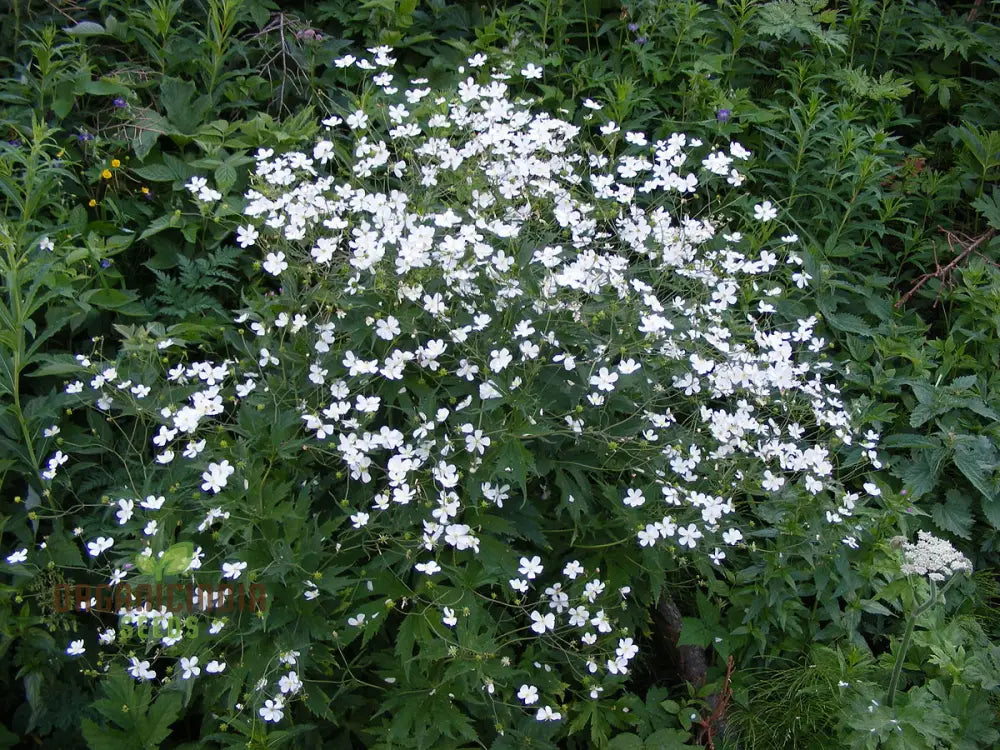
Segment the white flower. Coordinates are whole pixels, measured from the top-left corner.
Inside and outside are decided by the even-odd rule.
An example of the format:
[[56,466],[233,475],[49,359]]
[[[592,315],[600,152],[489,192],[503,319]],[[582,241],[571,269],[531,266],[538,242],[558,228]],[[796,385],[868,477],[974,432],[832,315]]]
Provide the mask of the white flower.
[[150,662],[147,660],[140,661],[137,657],[131,657],[131,665],[128,670],[133,677],[138,680],[151,680],[156,678],[156,672],[150,669]]
[[267,254],[263,267],[265,271],[272,275],[276,276],[288,269],[288,264],[285,259],[284,252],[272,253]]
[[201,670],[197,665],[198,661],[197,655],[189,658],[185,657],[181,657],[180,662],[181,669],[183,670],[182,679],[187,680],[200,674]]
[[27,560],[27,549],[26,547],[14,552],[6,557],[7,563],[12,565],[22,563]]
[[864,490],[871,496],[880,496],[881,492],[880,488],[873,482],[868,482],[863,485]]
[[356,110],[349,115],[346,120],[349,127],[353,130],[361,130],[365,129],[369,120],[368,116],[363,110]]
[[536,721],[557,721],[562,719],[561,714],[553,711],[553,709],[549,706],[545,706],[537,710],[536,717]]
[[219,463],[213,462],[209,464],[208,468],[201,476],[203,483],[201,487],[202,490],[217,493],[226,487],[229,477],[235,472],[235,468],[230,465],[228,460],[224,460]]
[[530,705],[536,703],[539,697],[537,687],[532,685],[522,684],[519,689],[516,697],[526,705]]
[[543,69],[530,62],[525,68],[520,71],[523,76],[527,79],[537,79],[542,77],[543,73]]
[[733,545],[739,542],[743,537],[742,533],[737,529],[732,529],[732,528],[723,533],[723,540],[726,544]]
[[279,689],[283,694],[288,693],[294,694],[300,691],[302,687],[302,683],[295,671],[290,671],[288,674],[280,678],[279,683]]
[[531,629],[538,634],[543,634],[548,630],[554,630],[555,626],[555,618],[553,613],[542,614],[537,611],[533,611],[530,616],[532,622]]
[[575,580],[579,575],[583,574],[584,569],[581,563],[577,560],[573,560],[566,565],[562,571],[563,575],[572,580]]
[[543,571],[543,567],[540,563],[540,556],[533,556],[530,560],[526,557],[521,557],[519,562],[520,562],[519,572],[529,579],[533,579]]
[[457,617],[454,609],[447,607],[443,607],[443,613],[442,622],[449,627],[454,627],[457,623]]
[[84,640],[82,639],[71,641],[70,646],[66,649],[66,653],[71,656],[75,656],[82,655],[86,650],[84,646]]
[[434,575],[442,570],[441,566],[437,562],[432,560],[426,563],[418,563],[414,566],[417,571],[429,575]]
[[161,509],[165,501],[165,496],[159,496],[149,495],[139,503],[144,508],[151,510],[157,510]]
[[255,227],[251,225],[246,225],[237,227],[237,241],[241,248],[246,248],[253,245],[259,237],[259,233]]
[[259,714],[266,722],[280,722],[284,715],[282,710],[283,706],[281,702],[277,700],[267,699],[264,706],[259,709]]
[[399,321],[394,316],[389,316],[385,319],[381,319],[376,322],[376,335],[383,340],[391,340],[396,336],[398,336],[401,332]]
[[959,572],[973,573],[972,563],[948,541],[921,530],[918,534],[918,541],[914,544],[905,541],[902,546],[905,561],[900,570],[905,574],[926,575],[931,581],[942,581]]
[[762,483],[762,488],[770,492],[777,492],[784,485],[786,480],[779,476],[774,475],[770,470],[765,470],[764,475],[764,479]]
[[223,576],[225,578],[234,580],[239,578],[248,565],[246,562],[239,561],[232,563],[226,562],[222,564]]
[[615,372],[611,372],[605,367],[601,367],[597,376],[591,376],[589,382],[599,390],[609,392],[614,390],[615,383],[619,378],[619,374]]
[[211,673],[220,673],[224,671],[226,667],[226,663],[213,660],[206,665],[206,672]]
[[96,557],[114,545],[114,538],[107,538],[102,536],[87,544],[88,553],[93,557]]
[[643,505],[646,500],[642,492],[638,489],[631,488],[627,490],[626,496],[623,500],[624,504],[629,507],[639,507]]
[[700,530],[693,524],[690,524],[686,527],[678,529],[678,543],[682,546],[686,546],[693,548],[697,545],[697,540],[703,536]]
[[366,619],[366,615],[360,612],[357,616],[348,618],[348,624],[359,628],[363,626]]
[[764,201],[763,203],[754,205],[754,218],[759,221],[766,222],[772,220],[777,217],[777,210],[775,209],[770,201]]

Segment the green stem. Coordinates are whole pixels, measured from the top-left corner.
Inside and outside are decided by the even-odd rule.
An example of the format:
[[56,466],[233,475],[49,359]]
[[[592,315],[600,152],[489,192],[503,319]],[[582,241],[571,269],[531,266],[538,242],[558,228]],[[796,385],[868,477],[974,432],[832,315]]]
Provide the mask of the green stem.
[[930,598],[915,609],[907,623],[890,679],[886,701],[886,707],[892,707],[900,680],[905,657],[911,641],[913,632],[917,619],[937,603],[939,595],[943,595],[955,580],[953,575],[938,593],[935,581],[930,579]]

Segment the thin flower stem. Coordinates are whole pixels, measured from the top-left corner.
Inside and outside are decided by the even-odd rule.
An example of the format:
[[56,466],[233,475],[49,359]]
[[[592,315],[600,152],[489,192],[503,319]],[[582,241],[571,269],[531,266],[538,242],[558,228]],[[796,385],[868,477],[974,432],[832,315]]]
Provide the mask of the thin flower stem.
[[[890,680],[886,701],[887,707],[892,707],[899,682],[905,658],[912,636],[915,625],[918,618],[936,604],[939,593],[934,581],[930,579],[930,596],[928,600],[916,608],[909,619],[905,630]],[[946,584],[941,593],[947,590],[954,578]]]

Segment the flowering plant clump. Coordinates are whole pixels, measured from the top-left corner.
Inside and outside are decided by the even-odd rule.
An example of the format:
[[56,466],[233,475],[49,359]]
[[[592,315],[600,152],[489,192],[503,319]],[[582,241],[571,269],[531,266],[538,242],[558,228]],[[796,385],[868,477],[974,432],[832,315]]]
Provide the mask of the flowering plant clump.
[[[104,503],[76,518],[78,542],[92,571],[116,585],[164,579],[193,585],[194,599],[227,598],[219,583],[266,586],[266,607],[204,614],[210,626],[134,643],[116,639],[115,630],[168,612],[126,607],[100,625],[97,664],[141,681],[194,683],[206,712],[245,736],[312,715],[401,746],[436,747],[493,736],[552,738],[583,729],[608,732],[594,705],[629,706],[626,683],[667,572],[691,564],[710,572],[742,565],[787,523],[807,529],[824,543],[858,546],[851,519],[877,487],[846,485],[844,467],[877,462],[875,433],[857,436],[823,359],[816,315],[791,315],[785,301],[810,282],[793,234],[774,239],[777,207],[739,193],[750,154],[738,143],[708,144],[679,132],[656,138],[599,119],[600,104],[587,100],[575,124],[536,110],[512,90],[541,69],[493,69],[477,54],[457,88],[442,90],[394,76],[390,49],[375,48],[368,57],[341,57],[337,67],[369,76],[311,150],[282,153],[261,149],[237,242],[261,251],[263,278],[222,336],[228,355],[210,358],[176,331],[150,327],[110,362],[95,352],[78,358],[83,375],[65,389],[124,429],[127,471],[101,470]],[[48,463],[47,480],[95,469],[85,445],[67,442]],[[210,204],[220,197],[202,177],[188,185],[195,199]],[[92,644],[74,639],[67,654],[86,660]]]

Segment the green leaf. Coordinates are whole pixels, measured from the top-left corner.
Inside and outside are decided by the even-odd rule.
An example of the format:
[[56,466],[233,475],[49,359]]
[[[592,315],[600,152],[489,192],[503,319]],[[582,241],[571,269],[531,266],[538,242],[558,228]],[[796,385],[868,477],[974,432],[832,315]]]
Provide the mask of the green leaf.
[[82,21],[70,27],[64,27],[63,31],[68,34],[75,36],[92,36],[107,34],[105,27],[98,23],[89,21]]
[[123,96],[129,93],[128,87],[122,84],[109,81],[99,80],[91,80],[84,83],[83,88],[83,93],[98,96]]
[[[173,171],[164,164],[150,164],[133,170],[134,174],[144,180],[155,182],[174,182],[177,178]],[[145,231],[142,236],[146,236]]]
[[233,185],[236,181],[237,175],[235,168],[230,163],[224,163],[215,170],[215,178],[217,190],[222,193],[226,193]]
[[144,160],[156,144],[160,135],[167,135],[173,133],[174,131],[167,119],[155,111],[144,108],[136,108],[135,113],[135,118],[133,122],[135,133],[132,138],[132,149],[139,160]]
[[102,309],[119,309],[137,300],[137,294],[131,290],[125,291],[107,288],[109,289],[95,289],[87,291],[80,295],[80,300]]
[[677,642],[677,646],[684,645],[688,645],[704,647],[708,647],[713,641],[713,633],[699,618],[683,617],[680,635]]
[[824,316],[828,324],[838,330],[868,336],[873,336],[876,332],[858,316],[850,313],[828,313]]
[[177,719],[181,709],[182,697],[180,693],[175,691],[163,691],[146,714],[137,723],[137,738],[141,740],[144,748],[158,748],[161,743],[170,736],[170,725]]
[[947,493],[945,502],[938,503],[931,508],[931,516],[935,524],[942,530],[953,534],[963,539],[971,539],[971,531],[974,520],[971,511],[971,502],[957,490],[951,489]]
[[136,555],[136,566],[141,573],[148,575],[154,574],[152,573],[159,568],[151,557],[144,555]]
[[190,565],[194,554],[194,547],[192,542],[181,542],[173,545],[165,551],[163,556],[160,560],[160,568],[164,574],[180,574],[186,571]]
[[607,750],[644,750],[644,744],[642,740],[638,735],[631,733],[616,735],[607,745]]
[[648,736],[645,741],[644,746],[646,750],[676,750],[682,748],[690,748],[695,746],[689,744],[690,732],[679,729],[661,729]]
[[992,228],[1000,230],[1000,189],[994,188],[991,196],[984,195],[973,201],[972,206],[978,210],[987,220],[987,221]]
[[860,601],[862,610],[871,614],[876,614],[891,617],[895,614],[888,608],[876,601],[868,599],[864,599]]
[[956,438],[953,459],[956,466],[965,476],[982,494],[987,501],[994,502],[998,501],[998,488],[994,473],[998,463],[996,450],[989,438],[983,435],[976,436],[966,435],[961,435]]
[[165,77],[161,83],[160,88],[161,101],[166,112],[168,120],[182,133],[193,133],[201,123],[206,113],[211,106],[211,99],[205,95],[192,100],[196,93],[196,85],[192,82],[173,77]]

